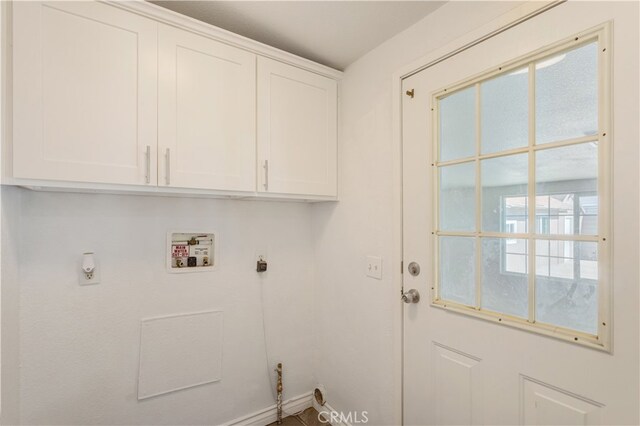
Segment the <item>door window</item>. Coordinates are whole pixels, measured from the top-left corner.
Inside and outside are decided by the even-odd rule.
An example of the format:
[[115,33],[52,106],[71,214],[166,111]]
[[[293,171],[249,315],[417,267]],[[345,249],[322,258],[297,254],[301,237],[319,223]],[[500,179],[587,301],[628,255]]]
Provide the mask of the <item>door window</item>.
[[609,179],[606,163],[609,148],[604,143],[606,114],[604,110],[607,82],[599,52],[604,48],[599,33],[581,40],[576,39],[533,54],[451,88],[446,88],[434,94],[436,170],[437,200],[436,237],[437,251],[435,304],[474,315],[515,323],[526,328],[543,329],[593,341],[599,339],[599,326],[609,315],[607,305],[599,302],[609,282],[601,270],[608,261],[603,245],[608,216],[603,208]]

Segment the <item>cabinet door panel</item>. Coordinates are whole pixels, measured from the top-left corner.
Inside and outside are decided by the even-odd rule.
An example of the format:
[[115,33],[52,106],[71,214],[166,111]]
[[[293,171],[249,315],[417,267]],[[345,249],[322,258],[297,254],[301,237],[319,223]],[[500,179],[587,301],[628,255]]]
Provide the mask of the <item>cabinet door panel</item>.
[[331,196],[337,195],[337,84],[334,80],[288,65],[260,57],[258,67],[258,140],[260,165],[265,168],[264,173],[260,173],[259,191],[289,194]]
[[13,7],[13,176],[23,178],[125,184],[156,184],[155,157],[156,153],[157,23],[108,5],[95,2],[14,2]]
[[189,32],[162,25],[159,34],[160,45],[159,56],[160,72],[159,107],[159,144],[161,151],[161,176],[160,185],[178,187],[246,191],[255,191],[256,128],[255,123],[255,55]]

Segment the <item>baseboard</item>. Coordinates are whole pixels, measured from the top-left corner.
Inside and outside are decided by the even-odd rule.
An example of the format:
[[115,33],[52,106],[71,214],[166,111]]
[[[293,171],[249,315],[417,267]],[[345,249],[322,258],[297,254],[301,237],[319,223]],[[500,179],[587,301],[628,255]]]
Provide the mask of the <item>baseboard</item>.
[[[329,414],[324,418],[335,419],[339,421],[326,425],[333,426],[353,426],[342,415],[327,403],[323,406],[319,406],[313,399],[313,393],[309,392],[304,394],[291,398],[283,403],[283,411],[290,414],[299,412],[313,406],[320,413],[324,412]],[[224,426],[264,426],[277,421],[277,409],[275,404],[266,408],[245,416],[233,420],[222,425]]]
[[[276,421],[277,419],[277,409],[275,404],[266,408],[245,416],[233,420],[224,424],[224,426],[264,426]],[[312,392],[306,393],[289,399],[283,403],[283,410],[287,413],[296,413],[312,406]]]
[[[352,426],[352,424],[343,419],[337,411],[331,407],[331,405],[325,402],[325,406],[315,408],[320,412],[318,413],[326,412],[330,414],[324,418],[329,417],[329,419],[339,419],[338,422],[331,423],[331,426]],[[331,415],[335,412],[336,414]]]

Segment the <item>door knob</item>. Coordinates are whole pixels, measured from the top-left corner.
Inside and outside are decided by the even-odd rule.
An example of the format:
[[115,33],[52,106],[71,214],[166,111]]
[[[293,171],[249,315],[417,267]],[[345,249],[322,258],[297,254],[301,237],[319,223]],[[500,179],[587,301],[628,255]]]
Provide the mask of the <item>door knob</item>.
[[418,303],[420,299],[420,295],[418,291],[415,289],[411,289],[402,294],[402,301],[408,304],[414,303]]

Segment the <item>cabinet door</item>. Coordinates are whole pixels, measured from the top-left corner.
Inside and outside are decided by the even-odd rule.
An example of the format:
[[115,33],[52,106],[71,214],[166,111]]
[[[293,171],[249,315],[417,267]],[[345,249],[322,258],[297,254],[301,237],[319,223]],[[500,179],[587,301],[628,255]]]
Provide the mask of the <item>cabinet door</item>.
[[258,129],[259,181],[258,190],[262,192],[289,194],[332,196],[337,195],[337,81],[292,66],[264,58],[259,58],[258,67]]
[[159,29],[159,112],[160,186],[247,191],[255,191],[256,184],[255,67],[255,55],[189,32],[163,25]]
[[13,176],[20,178],[123,184],[156,184],[157,110],[157,23],[138,15],[98,2],[30,2],[13,2]]

